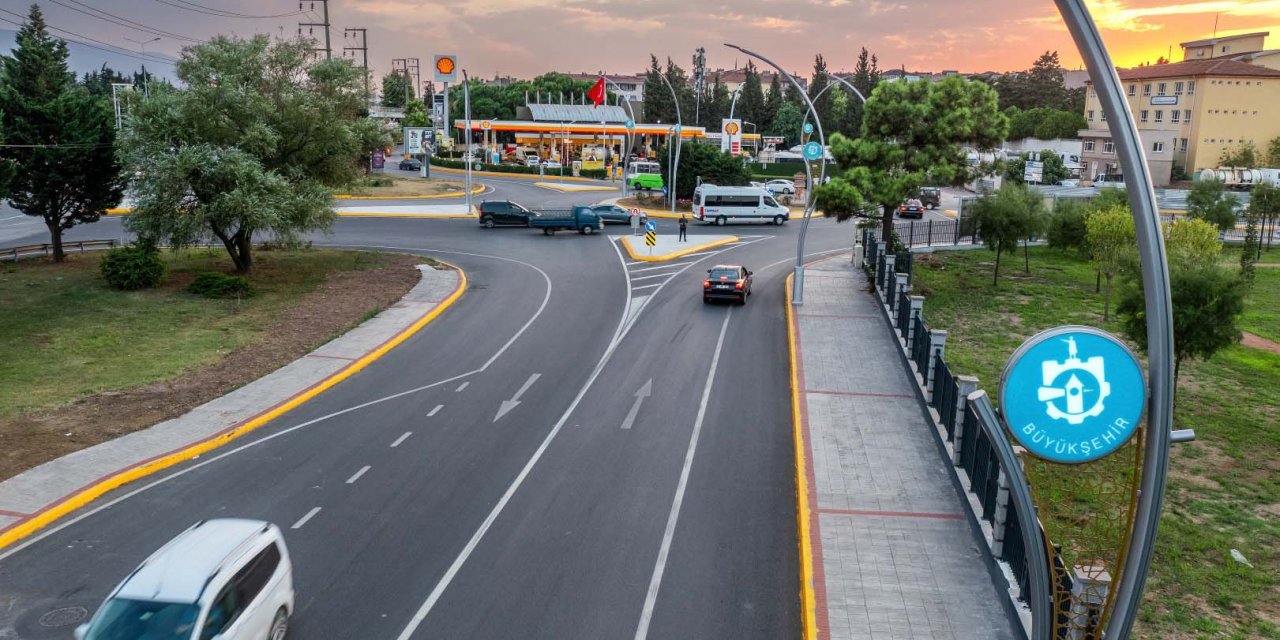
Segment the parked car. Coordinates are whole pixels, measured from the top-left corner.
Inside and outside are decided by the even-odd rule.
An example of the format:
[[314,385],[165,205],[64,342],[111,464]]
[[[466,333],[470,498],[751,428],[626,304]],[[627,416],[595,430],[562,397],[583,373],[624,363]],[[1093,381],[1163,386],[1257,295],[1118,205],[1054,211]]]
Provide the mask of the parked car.
[[268,522],[245,519],[210,519],[195,524],[154,553],[116,587],[88,623],[74,630],[77,640],[100,640],[156,638],[282,640],[287,633],[289,616],[295,607],[291,563],[280,529]]
[[538,166],[540,162],[540,157],[536,154],[526,154],[524,161],[525,166],[533,167]]
[[1099,188],[1112,188],[1125,189],[1125,182],[1123,174],[1100,174],[1095,176],[1092,182],[1092,186]]
[[921,187],[918,199],[925,206],[930,209],[938,208],[941,204],[941,189],[937,187]]
[[1058,186],[1071,187],[1076,187],[1080,186],[1080,180],[1076,178],[1071,178],[1060,180],[1057,184]]
[[555,160],[544,160],[541,164],[544,169],[553,170],[558,170],[562,168],[561,163]]
[[781,179],[774,179],[766,182],[764,187],[774,193],[778,193],[790,195],[794,194],[796,190],[795,184],[791,180]]
[[603,220],[588,206],[576,206],[571,209],[551,210],[544,210],[534,211],[529,226],[542,229],[544,235],[554,235],[557,230],[571,230],[583,235],[591,235],[597,230],[603,230],[604,226]]
[[909,199],[902,202],[898,209],[899,218],[923,218],[925,208],[919,199]]
[[502,200],[493,200],[480,203],[479,223],[486,228],[492,228],[496,226],[521,226],[528,227],[533,214],[529,209],[515,202]]
[[399,163],[398,168],[403,171],[420,171],[422,167],[421,161],[415,158],[404,158]]
[[[591,207],[594,213],[607,223],[630,223],[630,213],[628,209],[616,204],[599,204]],[[641,209],[640,221],[642,225],[647,219],[647,214]]]
[[703,284],[703,300],[705,304],[718,299],[736,301],[740,304],[745,304],[747,297],[751,295],[752,272],[739,265],[717,265],[708,270],[708,275]]

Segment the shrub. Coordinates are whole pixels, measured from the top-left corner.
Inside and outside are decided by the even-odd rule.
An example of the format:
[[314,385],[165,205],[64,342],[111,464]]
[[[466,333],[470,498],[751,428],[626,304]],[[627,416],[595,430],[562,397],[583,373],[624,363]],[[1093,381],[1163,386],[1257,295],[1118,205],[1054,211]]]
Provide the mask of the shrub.
[[155,247],[143,245],[133,245],[114,249],[107,252],[100,264],[101,274],[111,287],[123,290],[139,290],[156,286],[164,276],[165,265]]
[[1087,239],[1086,220],[1090,212],[1089,207],[1077,200],[1065,199],[1056,202],[1048,227],[1047,238],[1049,246],[1064,251],[1075,251],[1082,255],[1087,255],[1090,247]]
[[188,292],[210,298],[220,298],[247,297],[253,295],[253,288],[249,281],[243,276],[235,276],[217,272],[203,272],[198,274],[194,280],[188,287]]

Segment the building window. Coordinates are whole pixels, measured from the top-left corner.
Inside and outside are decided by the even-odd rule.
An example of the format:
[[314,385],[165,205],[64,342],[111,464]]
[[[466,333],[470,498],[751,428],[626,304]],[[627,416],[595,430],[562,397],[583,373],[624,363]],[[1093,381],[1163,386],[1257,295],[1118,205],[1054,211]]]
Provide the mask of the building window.
[[1157,94],[1162,96],[1166,94],[1167,83],[1162,82],[1158,84]]
[[1111,142],[1104,143],[1103,152],[1106,154],[1114,154],[1115,150],[1114,144],[1115,143]]
[[1164,151],[1164,142],[1153,142],[1153,152],[1159,153]]
[[1127,95],[1131,97],[1136,95],[1136,84],[1129,84],[1128,87]]
[[1083,150],[1087,152],[1092,152],[1095,148],[1095,140],[1085,140],[1083,143]]
[[1226,53],[1230,51],[1230,45],[1223,45],[1221,49],[1222,53]]
[[1181,112],[1177,110],[1172,110],[1170,116],[1171,114],[1171,123],[1180,123],[1180,118]]
[[1157,123],[1163,123],[1163,118],[1164,110],[1155,110],[1155,117],[1154,121]]
[[1144,110],[1140,111],[1140,121],[1143,122],[1147,122],[1148,120],[1148,112],[1147,110]]
[[1195,91],[1196,82],[1194,81],[1188,81],[1187,86],[1187,95],[1194,95]]
[[1184,82],[1180,81],[1174,83],[1174,89],[1175,95],[1182,95],[1184,91]]
[[1149,96],[1151,93],[1151,84],[1147,83],[1143,85],[1143,96]]
[[1184,122],[1188,124],[1192,122],[1192,113],[1189,109],[1184,111]]
[[1188,138],[1182,138],[1180,145],[1181,151],[1185,153],[1188,149]]
[[1107,121],[1107,117],[1105,111],[1104,111],[1100,113],[1100,119],[1103,123]]
[[1091,122],[1094,121],[1094,110],[1088,110],[1087,113],[1087,120]]

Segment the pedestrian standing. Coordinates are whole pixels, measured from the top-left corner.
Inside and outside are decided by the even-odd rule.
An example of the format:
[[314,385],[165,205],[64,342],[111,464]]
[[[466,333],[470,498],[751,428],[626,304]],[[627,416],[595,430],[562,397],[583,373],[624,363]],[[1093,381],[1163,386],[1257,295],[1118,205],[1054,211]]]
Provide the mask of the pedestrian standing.
[[687,224],[688,224],[686,215],[682,215],[679,221],[679,233],[678,240],[682,242],[687,241]]

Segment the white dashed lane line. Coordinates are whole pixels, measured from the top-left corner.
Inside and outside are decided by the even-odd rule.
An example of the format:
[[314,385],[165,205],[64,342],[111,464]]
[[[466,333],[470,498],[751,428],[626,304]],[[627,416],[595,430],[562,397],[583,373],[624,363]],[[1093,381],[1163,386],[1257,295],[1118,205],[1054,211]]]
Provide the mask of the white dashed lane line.
[[347,478],[346,484],[353,484],[368,471],[370,470],[371,466],[369,465],[365,465],[348,479]]
[[321,511],[321,507],[316,506],[309,511],[291,526],[291,529],[299,529],[302,527],[319,512]]
[[411,431],[406,432],[396,439],[390,446],[392,448],[396,448],[412,435]]
[[464,382],[455,389],[455,392],[460,392],[467,388],[469,385],[469,381],[465,381],[467,382]]
[[[444,406],[443,404],[437,404],[427,415],[427,417],[432,417],[438,413]],[[461,387],[457,390],[461,391]]]
[[657,278],[669,277],[673,274],[665,273],[660,273],[662,274],[657,274],[641,276],[632,278],[632,281],[637,281],[641,280]]

